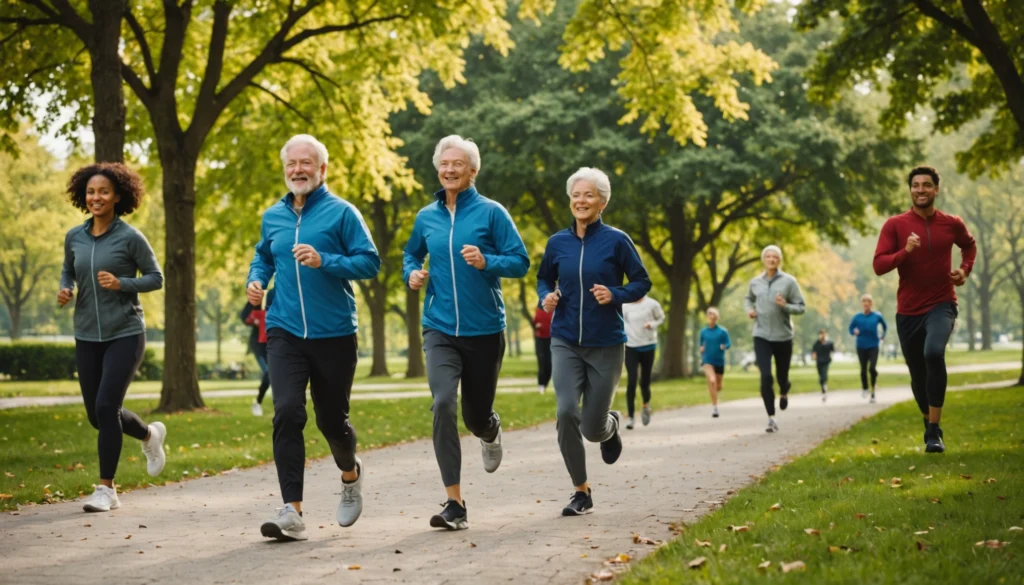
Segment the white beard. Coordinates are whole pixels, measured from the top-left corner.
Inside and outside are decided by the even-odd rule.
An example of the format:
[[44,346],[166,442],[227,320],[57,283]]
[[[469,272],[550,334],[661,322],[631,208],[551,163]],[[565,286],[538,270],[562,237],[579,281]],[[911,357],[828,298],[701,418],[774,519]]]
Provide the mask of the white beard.
[[317,189],[323,182],[323,177],[319,176],[313,178],[309,178],[306,182],[305,186],[301,186],[292,182],[290,179],[286,178],[286,185],[293,194],[299,196],[305,196]]

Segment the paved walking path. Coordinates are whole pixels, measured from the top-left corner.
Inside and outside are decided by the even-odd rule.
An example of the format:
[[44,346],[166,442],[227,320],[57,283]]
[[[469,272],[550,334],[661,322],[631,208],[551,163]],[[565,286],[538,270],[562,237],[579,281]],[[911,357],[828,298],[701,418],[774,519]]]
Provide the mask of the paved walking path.
[[[580,584],[608,558],[623,552],[638,559],[654,548],[632,543],[632,532],[656,539],[670,538],[667,523],[681,519],[692,522],[773,465],[806,452],[828,436],[893,403],[911,398],[909,389],[879,392],[879,405],[867,404],[856,391],[833,392],[825,405],[817,394],[796,394],[778,418],[781,433],[764,433],[765,416],[760,397],[723,403],[720,419],[712,419],[707,405],[655,413],[651,426],[623,432],[625,447],[619,463],[610,467],[601,462],[598,445],[587,445],[596,509],[589,516],[564,518],[559,515],[572,490],[556,445],[553,423],[504,434],[506,453],[502,467],[492,475],[482,471],[478,440],[464,438],[463,484],[471,529],[450,533],[429,528],[428,520],[444,497],[430,442],[425,440],[362,453],[366,473],[364,513],[355,526],[342,530],[333,519],[341,478],[330,457],[314,462],[307,468],[304,510],[310,541],[281,544],[260,537],[259,526],[281,504],[273,465],[123,494],[122,509],[104,514],[84,514],[78,502],[30,507],[0,516],[0,538],[4,557],[0,583],[52,585],[56,583],[133,585],[147,583],[273,583],[281,585],[312,583],[394,583],[457,584],[477,583]],[[909,429],[921,425],[916,417],[907,421]]]
[[[362,383],[353,385],[352,400],[400,399],[430,397],[428,384],[424,383]],[[50,406],[82,403],[79,395],[71,396],[45,396],[0,398],[0,410],[34,406]],[[948,368],[948,373],[987,372],[1020,370],[1021,366],[1020,362],[999,362],[988,364],[975,364],[952,366]],[[537,388],[534,378],[505,378],[499,380],[499,393],[512,393],[535,392]],[[253,397],[256,391],[251,388],[209,390],[201,392],[204,398]],[[128,393],[125,400],[154,400],[160,398],[160,394],[151,392]],[[906,373],[906,366],[902,364],[877,367],[880,373]]]

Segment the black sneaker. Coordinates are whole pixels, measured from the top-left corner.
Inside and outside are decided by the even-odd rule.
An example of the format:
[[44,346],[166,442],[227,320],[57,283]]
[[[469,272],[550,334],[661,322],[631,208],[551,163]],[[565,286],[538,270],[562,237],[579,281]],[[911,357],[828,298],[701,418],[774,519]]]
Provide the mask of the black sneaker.
[[933,424],[929,424],[929,427],[925,434],[926,453],[944,453],[945,449],[942,437],[942,432],[937,423]]
[[430,520],[430,526],[437,528],[445,528],[449,530],[460,530],[468,528],[468,516],[466,507],[460,504],[453,499],[448,499],[446,503],[442,505],[443,509],[441,513],[433,516]]
[[788,398],[787,394],[782,394],[780,398],[779,405],[781,410],[786,410],[788,406]]
[[623,448],[622,441],[619,433],[620,423],[620,413],[616,411],[611,411],[610,414],[615,420],[615,431],[613,436],[607,440],[600,443],[600,447],[603,461],[607,464],[614,464],[620,456]]
[[588,488],[588,492],[577,491],[573,494],[568,505],[563,508],[562,513],[563,516],[574,516],[587,514],[592,512],[593,506],[592,493]]

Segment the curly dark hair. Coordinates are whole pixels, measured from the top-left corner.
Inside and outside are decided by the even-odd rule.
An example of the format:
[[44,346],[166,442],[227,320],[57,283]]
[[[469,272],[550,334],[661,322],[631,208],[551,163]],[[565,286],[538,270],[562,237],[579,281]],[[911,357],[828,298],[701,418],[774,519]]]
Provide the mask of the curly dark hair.
[[116,194],[120,196],[120,200],[115,204],[115,215],[120,216],[129,215],[138,208],[145,193],[143,182],[139,175],[122,163],[95,163],[79,169],[74,173],[68,183],[66,192],[69,200],[73,206],[85,212],[89,212],[86,202],[87,183],[96,175],[102,175],[109,179],[113,185]]
[[918,166],[911,170],[907,180],[908,186],[912,185],[913,178],[918,175],[928,175],[934,182],[936,187],[938,187],[940,182],[940,177],[938,172],[934,167],[928,166]]

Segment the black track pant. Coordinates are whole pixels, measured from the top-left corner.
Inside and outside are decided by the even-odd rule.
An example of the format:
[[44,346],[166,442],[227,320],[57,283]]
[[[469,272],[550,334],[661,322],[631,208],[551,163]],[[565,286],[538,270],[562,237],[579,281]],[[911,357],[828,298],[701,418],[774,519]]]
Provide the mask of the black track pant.
[[257,402],[261,404],[267,391],[271,387],[267,351],[267,344],[263,343],[256,343],[250,347],[262,372],[261,381],[258,391]]
[[903,354],[910,373],[912,390],[921,412],[927,417],[930,407],[940,408],[943,406],[947,383],[947,374],[945,360],[945,349],[953,330],[958,312],[956,303],[948,302],[938,305],[925,314],[909,316],[897,314],[896,320],[897,328]]
[[628,416],[633,418],[635,410],[635,400],[638,374],[643,403],[647,405],[651,400],[651,391],[650,386],[652,369],[656,351],[637,352],[635,348],[625,347],[625,366],[627,374],[627,391],[626,396]]
[[[862,389],[866,390],[870,388],[874,389],[878,376],[878,372],[876,368],[879,350],[876,346],[875,348],[857,349],[860,366],[860,373],[862,384]],[[870,371],[870,387],[868,375]]]
[[788,394],[791,385],[789,381],[789,371],[793,348],[793,340],[773,342],[755,336],[754,341],[755,357],[760,373],[761,384],[760,389],[767,413],[771,416],[775,416],[775,396],[773,388],[773,378],[771,372],[771,362],[774,357],[780,392],[783,396]]
[[129,385],[143,358],[145,346],[145,334],[140,334],[102,342],[76,341],[76,360],[80,386],[89,422],[99,431],[98,450],[101,480],[113,480],[117,469],[122,447],[122,434],[144,441],[148,433],[148,428],[138,415],[121,407]]
[[828,382],[828,373],[830,362],[819,362],[816,364],[819,378],[819,384],[823,391]]
[[535,337],[535,349],[538,366],[538,386],[548,387],[552,374],[551,339]]
[[275,413],[273,421],[273,442],[275,462],[284,503],[302,501],[305,457],[305,446],[303,431],[307,421],[306,402],[306,388],[308,383],[313,403],[317,426],[326,439],[339,469],[343,471],[355,470],[356,433],[349,419],[350,396],[357,360],[357,343],[355,335],[318,339],[302,339],[279,328],[273,328],[268,333],[268,355]]

